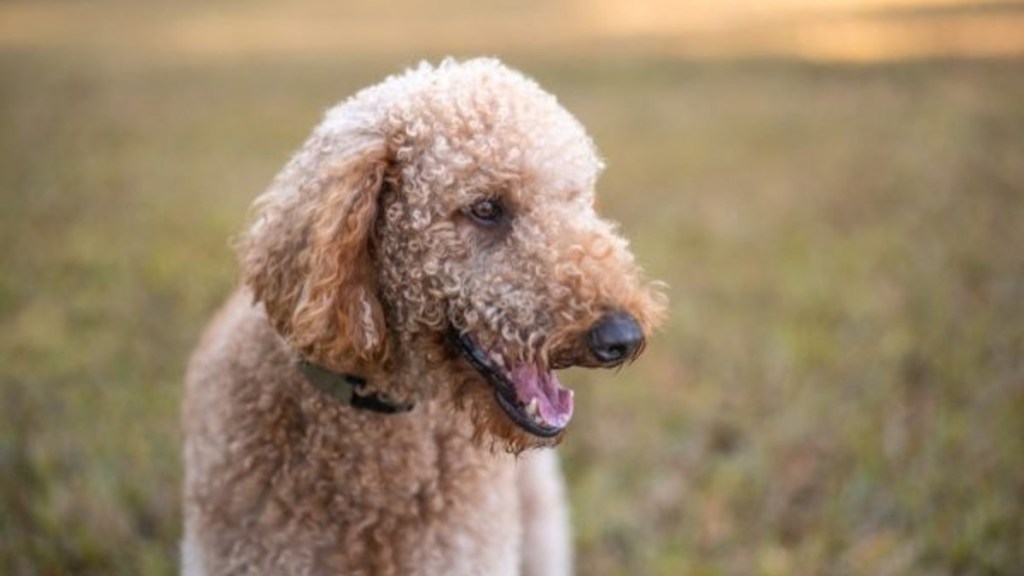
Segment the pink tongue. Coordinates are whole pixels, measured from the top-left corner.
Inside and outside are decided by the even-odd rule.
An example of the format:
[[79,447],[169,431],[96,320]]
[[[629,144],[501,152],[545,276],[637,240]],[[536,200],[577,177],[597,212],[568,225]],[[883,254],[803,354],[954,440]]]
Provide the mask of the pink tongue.
[[535,365],[521,364],[514,367],[508,375],[513,385],[518,399],[524,406],[528,406],[533,399],[537,399],[538,414],[543,422],[549,426],[560,428],[565,427],[571,419],[573,411],[573,395],[572,391],[561,386],[556,375],[552,371],[544,370]]

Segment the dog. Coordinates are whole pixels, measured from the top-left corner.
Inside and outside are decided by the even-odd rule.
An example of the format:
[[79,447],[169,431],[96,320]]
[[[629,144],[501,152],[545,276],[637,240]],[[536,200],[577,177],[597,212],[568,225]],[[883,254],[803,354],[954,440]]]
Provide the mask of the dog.
[[636,359],[663,316],[667,304],[658,284],[647,280],[615,226],[595,213],[595,183],[604,166],[582,125],[533,81],[490,58],[418,66],[362,91],[328,111],[318,127],[254,205],[251,224],[236,242],[244,281],[207,328],[188,366],[184,409],[185,513],[182,571],[185,575],[285,574],[562,575],[573,570],[567,508],[558,461],[550,448],[561,441],[574,411],[573,391],[562,385],[554,371],[572,366],[613,368]]

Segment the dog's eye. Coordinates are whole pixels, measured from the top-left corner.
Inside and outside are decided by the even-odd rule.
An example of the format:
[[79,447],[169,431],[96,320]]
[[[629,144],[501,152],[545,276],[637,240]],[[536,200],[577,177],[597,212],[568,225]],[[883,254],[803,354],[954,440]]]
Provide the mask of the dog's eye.
[[501,204],[497,200],[491,199],[483,199],[471,205],[468,211],[473,220],[482,225],[489,226],[496,224],[504,217],[504,211]]

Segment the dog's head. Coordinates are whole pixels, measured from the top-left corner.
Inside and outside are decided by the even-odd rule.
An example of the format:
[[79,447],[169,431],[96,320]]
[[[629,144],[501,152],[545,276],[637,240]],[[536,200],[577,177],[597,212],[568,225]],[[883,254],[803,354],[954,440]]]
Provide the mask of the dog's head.
[[613,367],[635,359],[665,309],[663,296],[644,281],[625,240],[594,209],[594,185],[602,165],[586,132],[568,112],[533,82],[491,59],[420,67],[360,93],[333,109],[256,206],[256,219],[239,246],[245,278],[280,333],[305,356],[341,370],[361,369],[400,375],[391,381],[393,395],[446,393],[472,415],[482,437],[498,438],[512,450],[558,442],[573,412],[573,393],[561,385],[553,370],[570,366]]

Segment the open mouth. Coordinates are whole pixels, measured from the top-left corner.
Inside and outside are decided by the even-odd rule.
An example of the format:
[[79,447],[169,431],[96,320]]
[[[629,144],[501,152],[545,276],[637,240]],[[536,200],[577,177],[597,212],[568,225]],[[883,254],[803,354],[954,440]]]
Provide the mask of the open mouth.
[[461,334],[453,329],[451,336],[453,344],[491,386],[498,404],[515,424],[530,434],[544,438],[551,438],[563,431],[571,419],[573,411],[573,391],[562,386],[554,372],[540,365],[521,363],[511,365],[500,353],[484,351],[468,334]]

